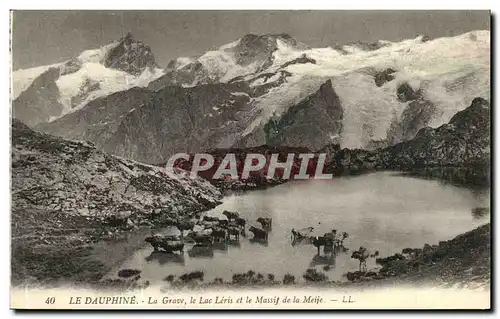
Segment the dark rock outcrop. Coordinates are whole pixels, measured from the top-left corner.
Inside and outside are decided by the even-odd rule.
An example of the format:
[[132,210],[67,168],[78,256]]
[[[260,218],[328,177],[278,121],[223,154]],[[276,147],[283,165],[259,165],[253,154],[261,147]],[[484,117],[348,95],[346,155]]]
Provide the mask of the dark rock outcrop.
[[329,80],[320,87],[318,91],[291,108],[277,120],[272,119],[265,125],[264,130],[266,134],[266,144],[271,145],[293,146],[298,145],[317,150],[326,145],[332,143],[332,139],[339,135],[342,129],[342,122],[343,112],[340,100],[332,86],[331,80]]
[[[248,81],[250,83],[264,77],[264,84],[248,88],[248,92],[251,97],[258,97],[267,93],[273,88],[281,86],[282,84],[286,82],[288,77],[293,76],[289,71],[281,70],[275,73],[265,73],[261,74],[254,78]],[[268,79],[279,74],[279,78],[274,81],[268,82]]]
[[421,129],[414,139],[397,144],[387,149],[389,151],[395,155],[393,165],[398,165],[405,168],[416,167],[442,167],[446,166],[463,167],[490,166],[490,106],[488,102],[481,98],[475,98],[468,108],[455,114],[449,122],[441,126],[436,129],[428,128]]
[[284,33],[282,34],[268,34],[262,35],[248,34],[242,37],[237,45],[231,50],[234,52],[238,65],[247,65],[257,61],[264,63],[270,59],[272,55],[272,53],[278,49],[278,39],[293,47],[305,49],[307,47],[297,41],[289,35]]
[[108,51],[102,62],[103,65],[107,67],[121,70],[133,75],[139,75],[147,68],[151,68],[158,67],[155,61],[155,58],[150,47],[145,45],[143,42],[135,40],[129,32],[125,37],[121,39],[118,45]]
[[398,86],[396,94],[399,101],[404,102],[412,101],[417,99],[421,97],[421,93],[422,92],[416,91],[407,83],[405,82]]
[[387,140],[389,145],[391,145],[414,138],[419,130],[427,126],[431,120],[436,111],[436,106],[428,100],[423,98],[418,98],[418,99],[411,101],[403,111],[399,121],[393,121],[387,134]]
[[374,79],[376,86],[379,87],[383,85],[388,82],[392,81],[395,78],[393,74],[393,73],[397,72],[395,70],[391,68],[387,68],[386,70],[380,71],[375,74]]
[[291,61],[289,61],[283,64],[280,68],[285,68],[290,65],[299,64],[305,64],[307,63],[316,64],[316,60],[312,59],[313,58],[308,58],[306,54],[303,54],[302,56]]
[[62,76],[74,73],[78,71],[80,69],[82,64],[80,60],[76,58],[72,58],[60,67],[60,75]]

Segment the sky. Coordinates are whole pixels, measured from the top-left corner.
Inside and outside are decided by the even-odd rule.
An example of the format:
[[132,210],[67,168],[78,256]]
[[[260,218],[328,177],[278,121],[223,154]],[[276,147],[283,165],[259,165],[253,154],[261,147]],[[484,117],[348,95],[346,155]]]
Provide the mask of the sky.
[[424,34],[432,37],[451,36],[474,30],[490,30],[490,11],[328,11],[322,10],[306,11],[105,11],[14,11],[12,17],[12,61],[14,70],[61,62],[77,56],[84,50],[97,48],[123,36],[128,32],[132,32],[134,38],[150,46],[160,67],[166,67],[169,61],[181,56],[196,56],[242,37],[246,34],[287,33],[302,42],[312,47],[323,47],[355,41],[372,42],[379,40],[396,41],[415,37]]

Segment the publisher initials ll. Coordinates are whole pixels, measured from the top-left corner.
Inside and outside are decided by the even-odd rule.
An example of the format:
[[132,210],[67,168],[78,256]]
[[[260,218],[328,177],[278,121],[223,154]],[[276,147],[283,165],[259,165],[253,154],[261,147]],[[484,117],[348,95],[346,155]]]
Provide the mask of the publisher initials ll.
[[345,303],[354,303],[354,300],[351,299],[351,296],[343,296],[342,302]]

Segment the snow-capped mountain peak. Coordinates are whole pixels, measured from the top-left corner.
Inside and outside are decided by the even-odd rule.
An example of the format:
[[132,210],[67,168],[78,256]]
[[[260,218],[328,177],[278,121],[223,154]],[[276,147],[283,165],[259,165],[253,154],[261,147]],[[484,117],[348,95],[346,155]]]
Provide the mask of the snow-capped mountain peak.
[[[24,70],[13,71],[13,89],[12,96],[15,106],[14,112],[27,124],[34,125],[59,118],[82,107],[91,100],[117,92],[129,89],[135,86],[144,87],[164,74],[163,70],[156,64],[154,56],[149,46],[137,40],[129,33],[124,37],[95,49],[86,50],[74,58],[61,63]],[[51,81],[35,81],[47,72],[52,72],[58,69],[57,76],[51,77]],[[36,107],[45,111],[37,112]],[[37,83],[43,82],[43,86]]]
[[251,34],[247,34],[236,40],[220,47],[216,50],[209,51],[202,55],[196,58],[181,57],[169,63],[169,68],[182,72],[188,70],[196,69],[195,80],[188,85],[192,86],[203,83],[218,82],[227,82],[235,78],[262,72],[276,63],[274,61],[277,51],[301,51],[309,49],[308,46],[298,41],[286,33],[279,34],[267,34],[261,35]]

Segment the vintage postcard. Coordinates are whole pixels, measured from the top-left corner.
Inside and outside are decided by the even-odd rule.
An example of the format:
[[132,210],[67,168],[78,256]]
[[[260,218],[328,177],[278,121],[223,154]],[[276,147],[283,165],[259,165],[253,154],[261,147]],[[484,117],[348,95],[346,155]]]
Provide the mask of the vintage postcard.
[[491,15],[490,11],[175,11],[11,11],[11,309],[491,309],[490,175]]

